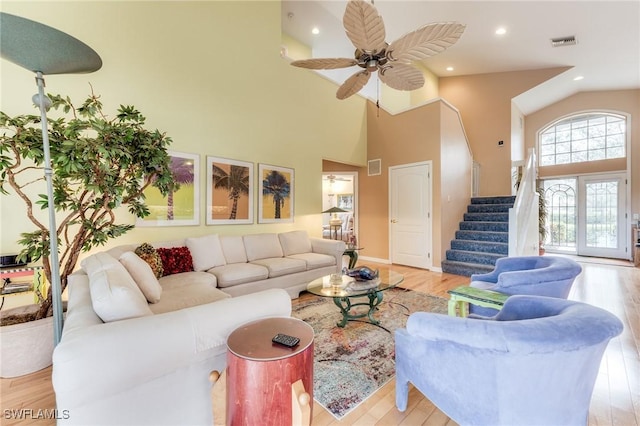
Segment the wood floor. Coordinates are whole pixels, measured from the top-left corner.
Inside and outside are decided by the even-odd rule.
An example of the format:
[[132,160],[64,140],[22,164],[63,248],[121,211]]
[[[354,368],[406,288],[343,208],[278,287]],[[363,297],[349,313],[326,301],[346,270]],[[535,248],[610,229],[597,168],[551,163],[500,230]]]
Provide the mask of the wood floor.
[[[576,279],[569,298],[589,303],[606,309],[618,316],[624,323],[625,328],[622,334],[611,341],[604,356],[594,391],[589,416],[589,426],[617,425],[628,426],[640,426],[640,268],[590,263],[581,263],[584,272]],[[331,414],[318,405],[314,405],[312,425],[316,426],[333,425],[429,425],[435,426],[456,424],[414,389],[411,389],[407,411],[401,413],[395,407],[395,381],[392,380],[341,420],[337,421]],[[2,411],[0,421],[1,425],[28,424],[42,426],[55,424],[54,420],[39,419],[26,421],[11,419],[10,410],[25,409],[37,414],[39,409],[52,410],[56,407],[50,379],[51,367],[39,372],[18,378],[0,380],[0,407]],[[431,294],[447,297],[447,290],[469,282],[468,278],[454,275],[437,273],[401,266],[375,265],[380,268],[388,268],[404,274],[405,280],[402,286]]]

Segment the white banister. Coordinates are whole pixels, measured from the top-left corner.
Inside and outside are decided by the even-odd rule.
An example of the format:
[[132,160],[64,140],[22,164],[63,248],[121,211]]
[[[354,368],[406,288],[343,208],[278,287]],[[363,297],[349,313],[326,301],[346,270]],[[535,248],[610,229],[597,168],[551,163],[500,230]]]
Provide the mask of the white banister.
[[538,209],[539,197],[536,186],[537,176],[535,149],[530,149],[525,167],[523,171],[513,208],[509,208],[509,257],[516,256],[524,256],[535,255],[539,254]]

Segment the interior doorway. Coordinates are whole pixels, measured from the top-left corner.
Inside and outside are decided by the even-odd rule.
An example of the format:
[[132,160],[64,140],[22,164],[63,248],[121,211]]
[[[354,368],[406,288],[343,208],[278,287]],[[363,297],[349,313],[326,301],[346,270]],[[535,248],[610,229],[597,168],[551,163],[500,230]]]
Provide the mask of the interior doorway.
[[[357,245],[358,227],[358,187],[357,183],[358,173],[354,171],[345,171],[343,172],[324,172],[322,175],[322,211],[324,212],[333,208],[337,208],[344,211],[333,213],[326,213],[322,215],[323,238],[340,239],[348,243],[352,243]],[[335,225],[339,219],[339,226]]]
[[431,176],[432,161],[423,162],[389,167],[389,212],[390,222],[389,226],[391,262],[404,265],[427,269],[432,266],[432,227],[431,222],[432,188]]

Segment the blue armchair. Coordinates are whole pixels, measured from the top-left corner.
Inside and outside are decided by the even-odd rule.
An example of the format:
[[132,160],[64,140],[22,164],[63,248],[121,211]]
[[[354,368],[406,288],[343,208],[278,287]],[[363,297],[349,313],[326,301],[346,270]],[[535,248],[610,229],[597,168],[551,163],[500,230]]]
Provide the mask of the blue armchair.
[[396,405],[401,412],[406,409],[410,382],[450,418],[462,425],[587,425],[590,400],[602,357],[609,340],[621,333],[623,326],[619,319],[607,311],[584,303],[548,297],[516,295],[509,298],[502,309],[495,317],[484,319],[463,318],[424,312],[413,313],[409,318],[405,329],[395,331],[396,361]]
[[[507,257],[498,259],[494,270],[490,273],[472,275],[470,286],[499,292],[510,295],[537,295],[567,299],[573,282],[582,270],[581,266],[576,262],[568,258],[556,256],[522,256],[520,257]],[[470,305],[468,313],[486,316],[493,316],[498,312],[494,309]]]

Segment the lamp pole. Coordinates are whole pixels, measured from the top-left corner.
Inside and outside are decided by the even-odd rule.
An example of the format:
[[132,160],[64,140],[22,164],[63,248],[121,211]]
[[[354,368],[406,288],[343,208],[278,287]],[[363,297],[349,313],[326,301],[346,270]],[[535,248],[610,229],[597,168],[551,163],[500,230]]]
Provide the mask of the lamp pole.
[[60,270],[58,250],[57,227],[55,213],[55,209],[53,189],[53,172],[50,151],[48,128],[48,122],[46,114],[47,110],[50,106],[50,102],[44,93],[45,82],[41,71],[36,71],[36,81],[38,88],[38,93],[33,99],[39,108],[41,116],[41,124],[44,155],[44,173],[46,182],[47,190],[49,221],[50,263],[51,276],[50,282],[52,294],[52,301],[54,328],[54,346],[58,344],[61,338],[63,323],[63,313],[61,297],[61,291]]

